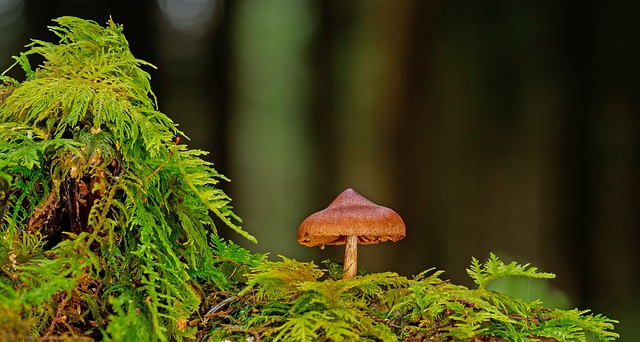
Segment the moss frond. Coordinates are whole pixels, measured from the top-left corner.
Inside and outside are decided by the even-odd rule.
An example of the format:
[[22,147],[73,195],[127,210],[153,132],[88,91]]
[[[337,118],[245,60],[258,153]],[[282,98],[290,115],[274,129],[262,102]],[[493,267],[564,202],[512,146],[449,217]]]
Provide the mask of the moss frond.
[[489,259],[482,265],[477,258],[472,258],[471,267],[466,270],[469,275],[478,286],[479,289],[484,289],[492,281],[496,279],[511,277],[524,277],[540,279],[550,279],[555,278],[555,274],[550,273],[538,272],[537,267],[531,267],[530,264],[526,264],[522,265],[515,262],[505,263],[498,258],[494,253],[490,253]]

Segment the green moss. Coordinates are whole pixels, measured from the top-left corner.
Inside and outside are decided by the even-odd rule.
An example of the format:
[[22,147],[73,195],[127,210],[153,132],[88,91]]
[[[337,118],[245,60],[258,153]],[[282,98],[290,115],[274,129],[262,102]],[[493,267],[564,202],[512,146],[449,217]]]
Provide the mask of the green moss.
[[[172,340],[195,336],[196,328],[181,325],[201,304],[200,282],[215,282],[220,277],[210,245],[210,235],[216,236],[213,216],[249,240],[255,239],[239,227],[239,219],[231,212],[230,200],[216,185],[223,177],[201,158],[204,152],[190,149],[177,141],[182,134],[167,116],[157,110],[148,74],[139,67],[150,65],[132,56],[121,27],[110,21],[105,28],[93,22],[63,16],[51,30],[61,38],[58,44],[35,40],[15,61],[25,72],[25,80],[21,82],[2,76],[2,100],[0,107],[0,147],[1,205],[0,248],[3,261],[0,276],[0,304],[17,306],[24,317],[33,320],[33,335],[71,334],[118,340],[125,336],[137,336],[142,340]],[[38,55],[45,60],[36,70],[31,67],[29,57]]]
[[[38,340],[183,341],[257,340],[266,341],[422,341],[487,340],[528,341],[545,338],[565,341],[584,341],[588,333],[605,342],[617,338],[611,319],[579,310],[558,310],[486,289],[493,280],[508,277],[551,278],[553,274],[539,272],[528,264],[504,263],[493,254],[484,264],[474,258],[468,272],[479,288],[469,289],[441,279],[442,272],[429,270],[411,279],[393,273],[361,274],[353,279],[340,279],[340,267],[330,262],[324,267],[285,258],[276,263],[217,236],[216,221],[252,242],[256,240],[240,227],[240,219],[233,213],[229,197],[216,186],[227,179],[202,159],[203,151],[189,149],[179,141],[184,135],[166,115],[159,111],[149,83],[149,74],[141,68],[153,66],[132,56],[121,28],[110,20],[105,27],[76,17],[61,17],[51,29],[60,39],[58,44],[34,40],[11,68],[22,67],[26,79],[19,81],[1,74],[0,96],[0,340]],[[29,60],[36,56],[44,61],[35,69]]]
[[518,298],[486,290],[485,285],[492,279],[517,276],[533,278],[551,278],[553,274],[537,272],[535,268],[515,263],[505,264],[493,254],[484,264],[473,258],[469,272],[479,285],[475,290],[441,279],[442,271],[428,270],[410,280],[391,272],[361,275],[351,279],[341,279],[330,276],[328,269],[321,269],[313,263],[305,263],[285,258],[279,262],[264,262],[257,266],[249,276],[247,287],[235,297],[225,312],[214,312],[207,315],[202,330],[219,339],[241,340],[249,336],[256,336],[265,341],[350,341],[358,339],[368,341],[498,341],[537,341],[543,338],[561,341],[586,341],[587,335],[592,335],[602,341],[610,341],[619,337],[612,331],[615,321],[599,315],[591,315],[588,311],[549,309],[537,301],[528,302]]
[[19,313],[7,306],[2,305],[0,308],[0,341],[25,341],[30,335],[30,329],[33,323],[30,319],[23,319]]

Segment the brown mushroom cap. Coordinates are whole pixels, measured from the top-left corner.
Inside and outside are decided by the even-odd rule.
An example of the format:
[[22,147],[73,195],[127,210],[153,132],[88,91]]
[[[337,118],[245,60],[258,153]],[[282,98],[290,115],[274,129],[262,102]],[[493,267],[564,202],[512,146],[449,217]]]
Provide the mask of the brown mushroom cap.
[[368,200],[350,188],[344,191],[325,209],[312,214],[302,222],[298,230],[298,243],[307,246],[340,245],[345,244],[347,236],[358,236],[358,244],[375,244],[382,241],[390,240],[395,242],[405,237],[406,233],[405,224],[399,215],[391,209],[376,204]]

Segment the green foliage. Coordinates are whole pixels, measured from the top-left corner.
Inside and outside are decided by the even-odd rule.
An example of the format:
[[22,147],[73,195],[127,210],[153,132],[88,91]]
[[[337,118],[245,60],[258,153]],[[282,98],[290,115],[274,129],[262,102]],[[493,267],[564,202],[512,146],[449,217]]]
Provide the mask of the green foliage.
[[500,260],[494,253],[490,253],[490,257],[488,261],[481,265],[478,259],[472,257],[472,263],[467,272],[477,285],[479,289],[484,289],[488,284],[490,282],[496,279],[512,277],[517,276],[521,277],[550,279],[555,278],[555,274],[538,272],[536,267],[530,267],[530,264],[520,265],[514,262],[507,264]]
[[[202,282],[225,288],[229,283],[222,271],[215,271],[217,265],[211,245],[218,243],[214,219],[252,241],[256,240],[239,226],[240,220],[231,210],[230,199],[216,184],[227,179],[201,158],[205,153],[178,143],[181,133],[170,119],[158,110],[147,72],[140,68],[150,64],[133,57],[121,28],[110,20],[104,28],[94,22],[62,16],[51,29],[61,40],[57,43],[34,40],[15,62],[25,73],[25,81],[14,80],[2,74],[0,90],[0,282],[0,305],[15,307],[28,322],[34,322],[31,333],[38,336],[79,335],[110,340],[179,340],[194,336],[195,329],[184,324],[187,318],[200,308],[202,292],[199,288]],[[31,67],[30,59],[36,55],[44,61],[36,68]]]
[[[585,341],[587,334],[606,342],[619,337],[613,330],[614,320],[585,311],[548,309],[538,301],[530,302],[486,289],[493,280],[509,277],[552,278],[552,274],[539,272],[528,264],[504,263],[492,254],[484,264],[474,258],[468,272],[479,288],[469,289],[440,278],[442,271],[427,270],[411,280],[393,273],[368,274],[362,270],[356,278],[341,279],[341,266],[327,261],[326,268],[282,257],[282,261],[272,262],[218,236],[215,222],[219,222],[251,241],[256,240],[240,227],[240,219],[232,212],[229,197],[216,186],[227,179],[201,158],[205,152],[189,149],[178,141],[182,134],[168,117],[159,111],[144,68],[153,66],[132,56],[121,28],[110,20],[104,28],[94,22],[63,16],[51,30],[61,39],[57,44],[34,40],[14,63],[26,73],[23,82],[1,75],[0,94],[0,340],[11,340],[128,341],[219,341],[223,340],[298,341],[495,341],[533,341],[543,338],[561,341]],[[34,54],[45,61],[35,68],[30,65]]]
[[[543,307],[540,301],[529,302],[517,298],[479,288],[469,289],[441,279],[441,271],[427,270],[411,280],[393,273],[368,274],[349,279],[334,278],[330,275],[331,265],[325,270],[312,263],[300,262],[283,257],[281,262],[264,262],[253,268],[246,287],[230,305],[229,309],[223,314],[216,312],[209,315],[209,320],[202,323],[212,340],[224,339],[241,340],[249,336],[265,341],[458,341],[462,340],[479,341],[491,338],[503,341],[536,341],[542,337],[560,341],[585,341],[588,333],[603,341],[611,341],[619,336],[612,331],[615,321],[600,315],[590,315],[588,311],[551,309]],[[549,277],[547,273],[539,273],[533,268],[515,263],[505,264],[493,254],[483,266],[476,258],[472,260],[473,277],[485,285],[493,279],[510,276]]]

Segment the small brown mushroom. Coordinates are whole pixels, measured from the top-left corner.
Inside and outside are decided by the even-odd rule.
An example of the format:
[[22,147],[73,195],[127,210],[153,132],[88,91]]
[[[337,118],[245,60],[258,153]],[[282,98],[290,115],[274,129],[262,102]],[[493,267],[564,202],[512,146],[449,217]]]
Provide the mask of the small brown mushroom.
[[298,230],[298,243],[307,246],[320,246],[321,250],[326,245],[339,245],[346,244],[344,263],[344,279],[351,278],[357,274],[357,244],[377,244],[378,242],[390,240],[395,242],[405,237],[405,224],[399,215],[393,210],[376,204],[368,200],[350,188],[344,191],[325,209],[312,214],[303,221]]

